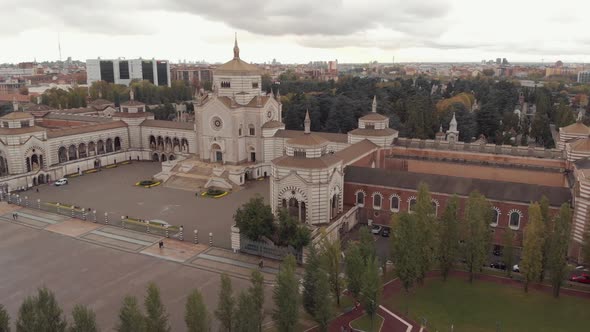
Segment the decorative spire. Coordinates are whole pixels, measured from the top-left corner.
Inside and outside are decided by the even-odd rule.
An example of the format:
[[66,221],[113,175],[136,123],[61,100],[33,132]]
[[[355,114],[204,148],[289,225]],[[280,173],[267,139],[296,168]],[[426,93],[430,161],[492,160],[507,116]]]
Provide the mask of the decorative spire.
[[375,94],[373,99],[372,106],[372,112],[375,113],[377,112],[377,103],[376,96]]
[[306,134],[310,134],[311,132],[310,130],[311,122],[309,114],[309,110],[307,108],[304,123],[304,133]]
[[15,112],[19,110],[19,106],[18,103],[16,99],[17,98],[13,96],[13,102],[12,100],[13,107],[13,111]]
[[280,90],[278,86],[277,88],[276,99],[280,104],[281,102],[280,98],[281,98],[280,94]]
[[133,89],[130,89],[130,100],[133,101],[134,99],[134,93]]
[[455,132],[455,133],[458,132],[457,127],[457,122],[455,114],[455,111],[453,114],[453,118],[451,120],[449,126],[449,130],[447,131],[452,133]]
[[239,59],[239,49],[237,39],[237,31],[235,34],[235,41],[233,50],[234,54],[234,59]]

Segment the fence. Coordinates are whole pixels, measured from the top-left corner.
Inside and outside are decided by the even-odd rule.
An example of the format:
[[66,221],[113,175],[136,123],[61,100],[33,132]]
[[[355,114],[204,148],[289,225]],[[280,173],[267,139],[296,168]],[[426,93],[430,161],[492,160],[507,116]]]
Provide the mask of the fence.
[[169,238],[184,240],[184,231],[183,227],[164,227],[157,225],[150,224],[146,222],[126,220],[126,217],[118,216],[114,214],[103,211],[51,202],[44,202],[39,199],[32,199],[25,195],[21,194],[10,194],[6,196],[6,200],[9,204],[13,204],[28,208],[39,210],[69,217],[81,220],[105,225],[109,225]]
[[303,258],[302,250],[298,250],[290,246],[288,247],[283,247],[277,246],[271,243],[267,243],[262,241],[255,241],[250,239],[243,235],[240,235],[240,251],[250,254],[260,256],[277,260],[282,260],[286,256],[290,254],[294,256],[299,263],[301,263]]

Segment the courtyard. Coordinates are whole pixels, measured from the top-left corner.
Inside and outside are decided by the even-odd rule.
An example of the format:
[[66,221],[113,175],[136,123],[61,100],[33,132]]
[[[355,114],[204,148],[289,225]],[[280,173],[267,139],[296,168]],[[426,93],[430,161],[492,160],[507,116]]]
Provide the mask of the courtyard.
[[192,237],[193,230],[198,229],[201,241],[208,241],[208,234],[213,232],[213,245],[224,248],[230,248],[230,228],[233,223],[233,216],[237,208],[256,194],[263,196],[268,203],[269,191],[268,180],[247,182],[245,188],[218,199],[200,197],[191,191],[169,188],[163,185],[147,188],[135,186],[137,182],[151,178],[161,170],[160,164],[152,162],[135,162],[128,165],[120,165],[119,167],[68,179],[70,184],[63,186],[43,185],[38,187],[39,193],[32,189],[20,194],[35,202],[38,198],[43,202],[56,202],[74,205],[98,211],[97,215],[103,218],[106,211],[111,219],[126,216],[148,220],[156,219],[165,221],[173,225],[184,226],[186,237]]

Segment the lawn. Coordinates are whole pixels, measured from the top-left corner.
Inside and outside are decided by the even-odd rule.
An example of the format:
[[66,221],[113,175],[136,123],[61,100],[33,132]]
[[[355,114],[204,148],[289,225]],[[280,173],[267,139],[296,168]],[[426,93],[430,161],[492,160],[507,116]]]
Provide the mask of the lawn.
[[359,330],[369,332],[379,332],[383,323],[383,317],[380,316],[376,314],[374,318],[373,324],[373,328],[371,330],[371,321],[368,315],[364,315],[356,319],[351,322],[351,327],[357,330]]
[[396,294],[384,301],[384,306],[402,313],[406,313],[406,303],[409,309],[409,317],[420,323],[424,317],[427,321],[427,328],[431,331],[448,331],[453,324],[455,332],[468,331],[473,332],[484,331],[580,331],[590,326],[590,317],[588,309],[589,300],[562,295],[559,299],[555,299],[549,294],[532,290],[526,295],[522,288],[481,281],[476,281],[472,284],[458,278],[451,278],[445,282],[440,279],[428,279],[425,285],[410,292],[409,298],[404,292]]

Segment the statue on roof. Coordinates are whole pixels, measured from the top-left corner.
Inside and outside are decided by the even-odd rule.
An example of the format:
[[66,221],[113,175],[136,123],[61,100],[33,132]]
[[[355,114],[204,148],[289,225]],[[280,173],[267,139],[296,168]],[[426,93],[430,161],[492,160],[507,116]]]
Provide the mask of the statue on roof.
[[375,113],[377,112],[377,103],[376,96],[375,94],[373,99],[372,106],[372,112]]

